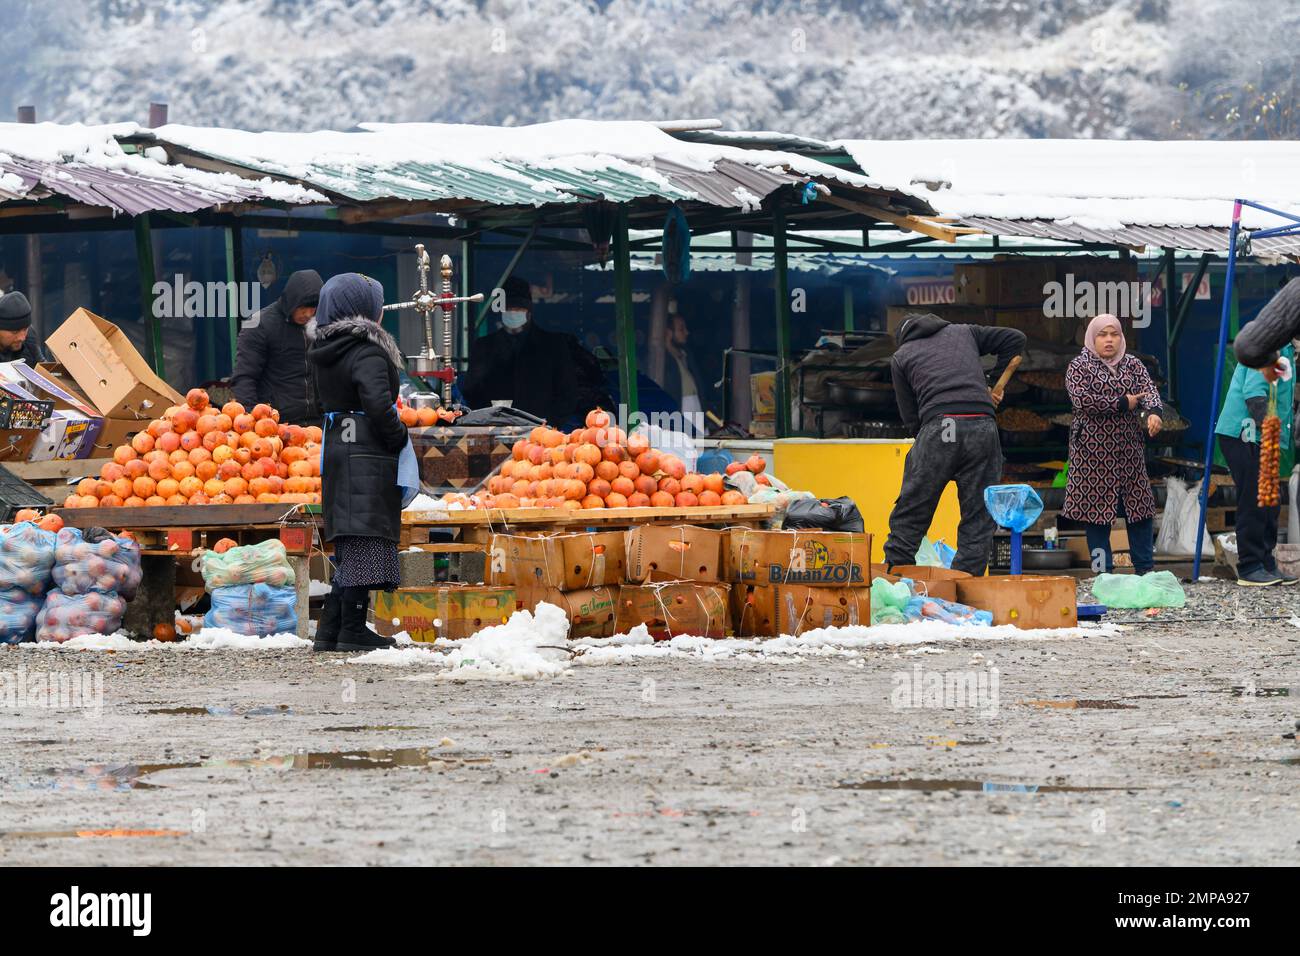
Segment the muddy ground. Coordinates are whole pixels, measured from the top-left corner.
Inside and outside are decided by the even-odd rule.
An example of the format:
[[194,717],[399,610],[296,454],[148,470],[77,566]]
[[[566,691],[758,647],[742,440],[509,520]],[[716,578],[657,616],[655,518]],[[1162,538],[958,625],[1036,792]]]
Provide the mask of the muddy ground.
[[[1300,628],[1288,622],[1300,590],[1243,595],[1227,584],[1202,584],[1187,609],[1140,621],[1121,632],[1063,639],[961,642],[867,649],[849,656],[707,661],[675,658],[575,667],[564,678],[518,683],[433,681],[432,669],[337,663],[305,651],[0,652],[0,670],[101,672],[105,707],[98,719],[67,711],[0,708],[0,861],[7,865],[136,864],[964,864],[1246,865],[1293,864],[1300,853],[1300,746],[1286,737],[1300,713]],[[921,672],[997,676],[996,692],[962,706],[906,706],[917,666]],[[113,828],[168,831],[163,835],[108,839],[75,834]]]

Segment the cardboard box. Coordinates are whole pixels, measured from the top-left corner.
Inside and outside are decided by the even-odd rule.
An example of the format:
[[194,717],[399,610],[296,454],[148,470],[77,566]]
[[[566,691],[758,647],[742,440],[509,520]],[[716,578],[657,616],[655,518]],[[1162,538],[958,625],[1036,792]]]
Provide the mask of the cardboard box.
[[623,531],[527,536],[494,534],[489,544],[485,580],[488,584],[559,588],[566,591],[621,584],[626,574],[626,549]]
[[414,641],[431,643],[440,637],[453,640],[466,638],[487,627],[504,623],[516,609],[515,589],[509,587],[449,586],[402,588],[392,591],[377,591],[372,593],[375,631],[387,637],[405,630]]
[[[1074,558],[1074,565],[1081,567],[1091,566],[1092,558],[1088,548],[1086,536],[1079,535],[1061,536],[1058,541],[1058,546],[1062,547],[1071,552]],[[1126,529],[1112,529],[1110,536],[1110,543],[1113,557],[1129,551],[1129,544]]]
[[56,410],[48,424],[39,432],[39,436],[29,454],[28,461],[66,460],[90,457],[95,437],[102,419],[88,417],[77,412]]
[[148,420],[126,419],[104,419],[101,429],[92,446],[89,458],[110,458],[117,447],[128,444],[133,436],[148,426]]
[[992,306],[1042,305],[1045,298],[1044,285],[1056,281],[1056,265],[1054,259],[1042,257],[1019,257],[983,262],[958,264],[954,266],[955,303],[963,305]]
[[615,626],[619,587],[604,587],[567,591],[551,588],[516,587],[516,604],[518,608],[532,610],[541,602],[549,603],[563,609],[568,616],[570,624],[569,639],[588,637],[608,637],[617,632]]
[[146,420],[161,417],[167,408],[184,402],[182,396],[155,373],[119,327],[83,308],[79,308],[47,339],[46,344],[77,383],[80,390],[104,417],[121,419],[142,418]]
[[893,583],[905,577],[913,580],[917,593],[924,593],[930,596],[953,602],[957,601],[957,580],[971,577],[970,574],[941,567],[921,566],[895,566],[892,573],[874,572],[873,577],[881,577]]
[[1077,622],[1076,580],[1067,576],[1007,575],[972,578],[956,581],[958,599],[961,603],[992,612],[994,625],[1011,624],[1023,629],[1075,627]]
[[690,580],[704,582],[722,582],[722,546],[727,534],[719,530],[683,525],[648,525],[626,532],[627,571],[626,580],[633,584],[677,580]]
[[767,371],[751,374],[750,379],[751,401],[752,416],[757,420],[771,420],[775,419],[776,403],[775,387],[776,383],[776,371]]
[[20,462],[27,461],[41,435],[42,430],[37,428],[0,429],[0,462],[8,462],[13,461]]
[[871,578],[871,534],[806,530],[764,531],[737,529],[729,533],[727,569],[732,582],[748,584],[800,584],[829,587],[869,586]]
[[733,585],[731,605],[733,630],[736,637],[774,637],[784,635],[797,636],[805,631],[823,627],[870,626],[870,586],[835,588],[811,587],[803,585]]
[[710,584],[681,582],[639,585],[623,585],[619,590],[615,628],[617,633],[626,633],[643,623],[656,641],[683,635],[713,638],[726,637],[729,615],[729,587],[725,584]]

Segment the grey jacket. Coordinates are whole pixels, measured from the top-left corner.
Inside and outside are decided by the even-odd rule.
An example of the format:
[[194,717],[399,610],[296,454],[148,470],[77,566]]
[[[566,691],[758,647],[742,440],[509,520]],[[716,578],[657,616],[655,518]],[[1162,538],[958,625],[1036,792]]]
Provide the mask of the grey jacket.
[[[1013,357],[1023,352],[1027,340],[1023,332],[1010,328],[952,324],[932,314],[908,315],[894,335],[899,346],[892,359],[891,368],[896,398],[903,423],[915,434],[925,422],[947,414],[975,414],[994,415],[995,409],[989,394],[989,383],[997,379]],[[994,354],[998,359],[987,378],[981,363],[981,355]]]

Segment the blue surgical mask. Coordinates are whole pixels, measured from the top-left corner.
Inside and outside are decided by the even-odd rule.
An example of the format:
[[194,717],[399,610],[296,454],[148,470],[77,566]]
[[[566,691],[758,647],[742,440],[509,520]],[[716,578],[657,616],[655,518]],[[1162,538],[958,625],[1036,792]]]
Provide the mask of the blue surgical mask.
[[527,324],[528,318],[528,312],[520,310],[510,310],[502,313],[502,324],[508,331],[515,332],[519,331]]

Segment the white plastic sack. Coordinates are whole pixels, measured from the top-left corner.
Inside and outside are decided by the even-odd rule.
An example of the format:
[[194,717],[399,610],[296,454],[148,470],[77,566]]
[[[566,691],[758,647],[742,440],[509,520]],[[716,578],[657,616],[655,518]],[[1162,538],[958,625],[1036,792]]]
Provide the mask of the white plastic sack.
[[701,451],[692,438],[686,432],[669,430],[647,422],[642,422],[633,429],[633,433],[645,437],[652,447],[662,452],[675,455],[683,461],[688,471],[693,471]]
[[[1200,480],[1190,486],[1173,476],[1166,479],[1167,496],[1154,548],[1158,553],[1182,555],[1194,555],[1196,546],[1196,532],[1199,521],[1199,496],[1201,485]],[[1202,531],[1201,552],[1202,557],[1214,558],[1214,549],[1209,533]]]

